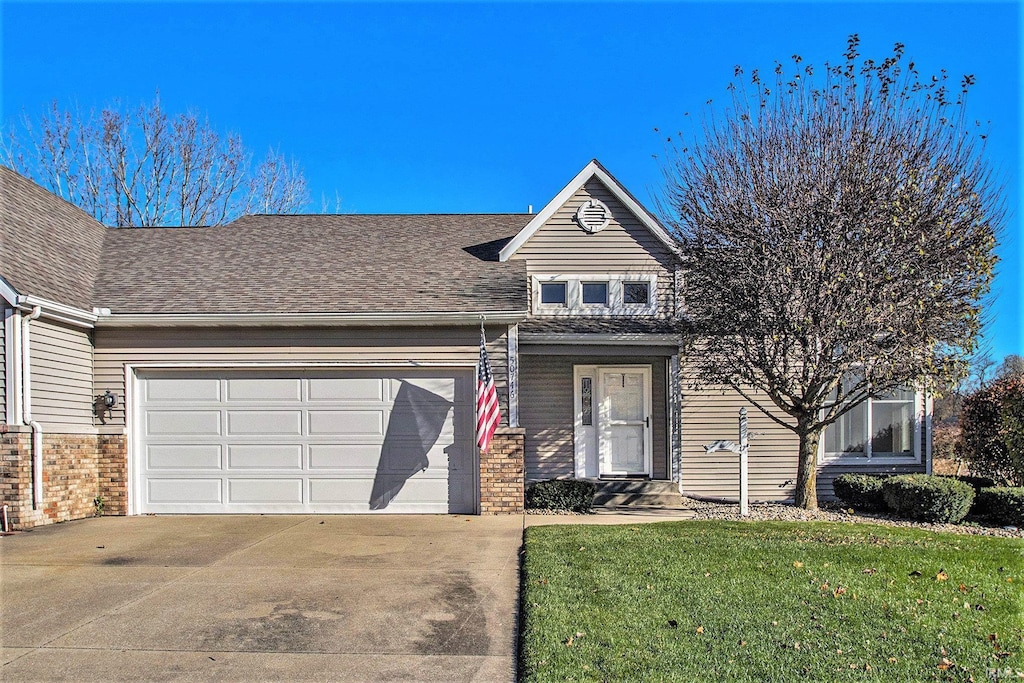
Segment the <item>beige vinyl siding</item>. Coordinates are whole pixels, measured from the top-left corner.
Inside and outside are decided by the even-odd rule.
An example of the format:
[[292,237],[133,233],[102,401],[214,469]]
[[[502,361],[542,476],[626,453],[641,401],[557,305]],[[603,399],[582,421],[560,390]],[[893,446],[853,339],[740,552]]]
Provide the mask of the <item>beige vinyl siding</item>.
[[[708,456],[703,446],[719,439],[738,440],[738,410],[745,405],[748,409],[749,429],[752,435],[749,453],[749,496],[752,501],[793,499],[799,452],[799,442],[795,433],[777,424],[733,390],[709,389],[697,391],[684,388],[681,407],[682,419],[681,439],[682,451],[681,483],[684,494],[706,497],[737,499],[739,485],[738,456],[721,451]],[[925,472],[924,461],[897,465],[878,465],[826,462],[819,465],[817,488],[818,496],[823,499],[833,499],[832,480],[842,472]],[[770,399],[755,391],[753,396],[764,405],[770,405]],[[772,413],[784,418],[784,413],[775,409]]]
[[93,423],[93,353],[89,331],[41,319],[30,322],[31,407],[33,419],[40,422],[46,430],[58,429],[66,431],[91,430]]
[[525,467],[527,481],[555,478],[570,478],[574,476],[574,396],[573,373],[574,365],[652,365],[652,462],[654,479],[667,479],[666,359],[662,357],[628,356],[572,356],[534,355],[524,349],[520,362],[520,424],[525,430]]
[[[479,357],[479,328],[471,327],[423,327],[312,328],[178,328],[96,329],[95,390],[99,395],[107,389],[123,396],[125,364],[196,364],[225,367],[245,363],[327,363],[392,365],[398,367],[437,363],[474,367]],[[507,356],[506,327],[487,328],[488,352],[502,411],[502,424],[507,426]],[[124,425],[124,409],[117,408],[107,424]]]
[[[584,274],[656,274],[658,278],[658,292],[659,310],[660,314],[670,314],[674,307],[673,282],[674,256],[598,179],[592,178],[561,207],[511,258],[527,260],[527,275]],[[587,234],[573,219],[578,207],[590,198],[598,199],[606,204],[612,212],[613,218],[607,227],[594,234]]]

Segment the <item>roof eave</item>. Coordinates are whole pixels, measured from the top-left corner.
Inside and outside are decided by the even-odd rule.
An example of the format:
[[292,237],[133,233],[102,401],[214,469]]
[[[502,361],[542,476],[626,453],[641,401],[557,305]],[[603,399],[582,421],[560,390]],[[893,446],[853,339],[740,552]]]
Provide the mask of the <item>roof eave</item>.
[[275,313],[161,314],[109,314],[100,316],[96,323],[97,327],[288,327],[388,326],[475,325],[482,321],[486,324],[512,324],[520,322],[528,316],[525,310],[496,311],[484,310],[464,312],[369,313]]

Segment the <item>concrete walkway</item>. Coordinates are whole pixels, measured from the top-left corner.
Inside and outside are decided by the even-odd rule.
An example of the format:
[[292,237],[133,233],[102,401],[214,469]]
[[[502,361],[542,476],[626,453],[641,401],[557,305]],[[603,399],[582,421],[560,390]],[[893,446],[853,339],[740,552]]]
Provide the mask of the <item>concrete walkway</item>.
[[2,680],[146,680],[513,681],[518,579],[523,517],[401,516],[165,516],[161,517],[114,517],[67,523],[0,538],[0,647]]

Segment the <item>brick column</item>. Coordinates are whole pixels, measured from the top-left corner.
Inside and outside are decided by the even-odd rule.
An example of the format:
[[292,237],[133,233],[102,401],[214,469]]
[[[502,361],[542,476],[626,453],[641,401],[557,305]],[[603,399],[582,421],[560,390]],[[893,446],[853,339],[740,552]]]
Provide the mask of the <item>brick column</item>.
[[102,497],[104,502],[103,515],[127,515],[127,449],[126,436],[122,434],[100,434],[97,441],[98,459],[98,495]]
[[525,428],[498,428],[491,442],[488,452],[480,454],[480,513],[484,515],[522,513],[524,508],[524,458]]

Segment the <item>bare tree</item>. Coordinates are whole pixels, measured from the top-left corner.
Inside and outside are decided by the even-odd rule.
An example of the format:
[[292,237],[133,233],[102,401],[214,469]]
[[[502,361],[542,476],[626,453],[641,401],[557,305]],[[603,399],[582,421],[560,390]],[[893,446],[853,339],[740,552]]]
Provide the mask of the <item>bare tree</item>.
[[256,165],[237,134],[222,136],[194,111],[171,116],[163,109],[158,95],[152,103],[129,108],[115,104],[87,115],[52,102],[36,121],[26,114],[19,129],[12,126],[0,144],[3,162],[93,215],[99,221],[114,226],[215,225],[228,222],[245,213],[296,213],[308,203],[306,182],[300,167],[273,149]]
[[1024,376],[1024,356],[1013,354],[1006,355],[996,371],[996,377],[1000,379],[1007,379],[1019,376]]
[[901,43],[880,63],[860,58],[855,34],[840,65],[825,64],[820,75],[794,55],[792,73],[777,63],[774,78],[764,80],[756,70],[747,79],[737,66],[729,111],[725,117],[709,115],[690,143],[671,140],[662,210],[678,238],[686,263],[684,294],[691,342],[690,367],[695,384],[731,386],[777,423],[796,433],[800,441],[795,503],[803,508],[815,509],[818,448],[823,429],[866,400],[906,386],[951,386],[963,374],[980,328],[980,316],[996,264],[994,249],[1003,218],[1001,195],[982,156],[984,135],[964,119],[964,96],[975,78],[965,75],[956,94],[951,96],[946,74],[922,79],[913,63],[906,64]]

